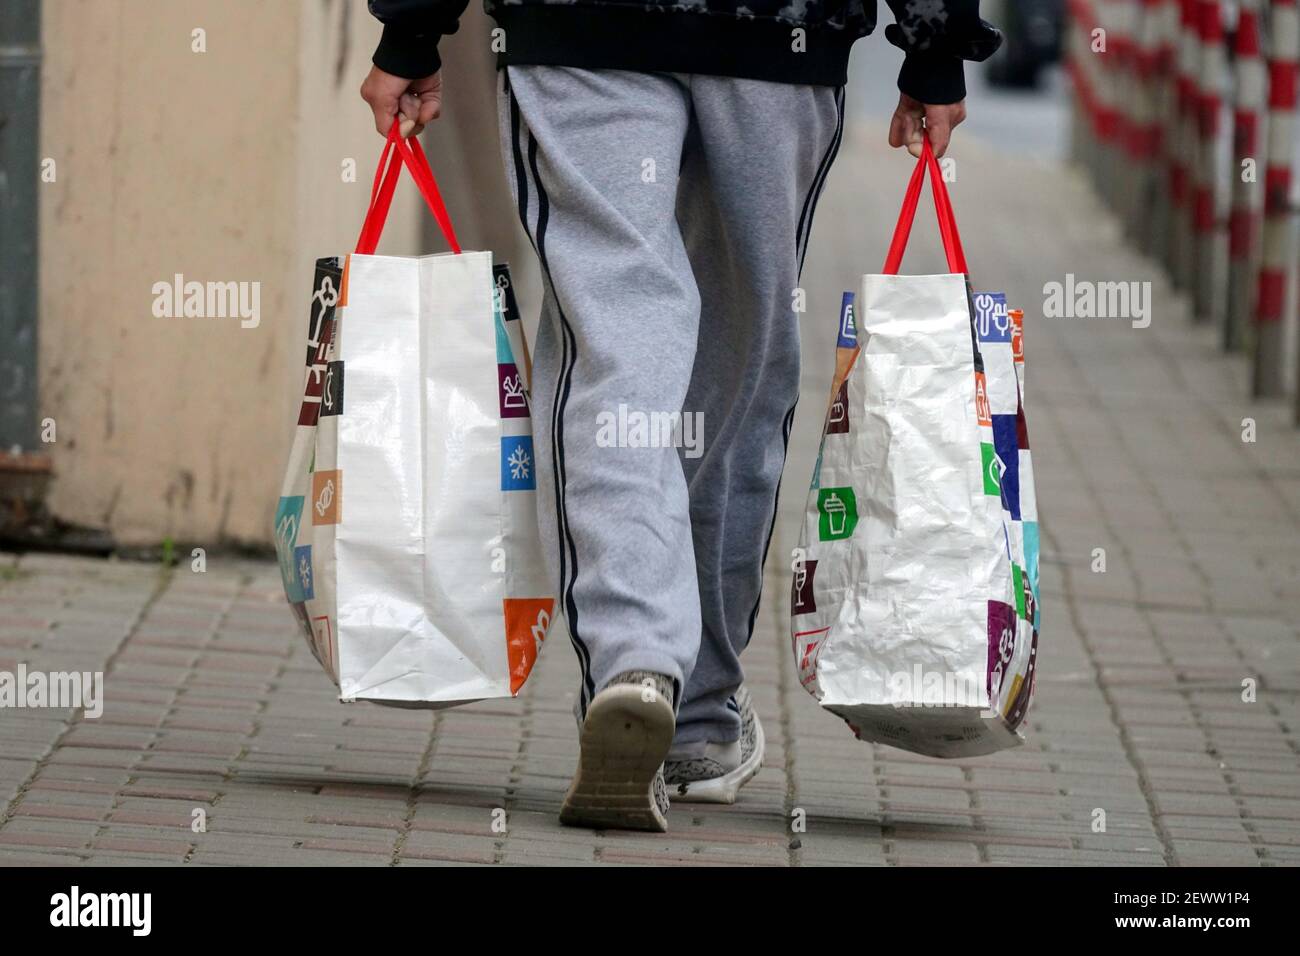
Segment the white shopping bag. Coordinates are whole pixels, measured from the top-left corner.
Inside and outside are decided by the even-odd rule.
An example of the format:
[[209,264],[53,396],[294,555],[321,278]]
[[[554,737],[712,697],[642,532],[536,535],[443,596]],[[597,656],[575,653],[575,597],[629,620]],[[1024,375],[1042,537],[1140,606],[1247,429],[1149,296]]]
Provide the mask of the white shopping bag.
[[[792,640],[801,681],[826,709],[845,719],[861,739],[938,757],[975,756],[1014,746],[1035,686],[1038,620],[1037,525],[1017,361],[1021,356],[1004,300],[991,293],[975,297],[984,311],[975,312],[960,242],[937,164],[927,143],[912,179],[883,275],[864,275],[859,295],[846,294],[830,407],[809,496],[792,592]],[[925,276],[896,275],[928,167],[951,274]]]
[[[490,252],[461,252],[419,143],[400,139],[395,126],[379,164],[371,207],[355,253],[317,262],[307,355],[305,393],[275,521],[275,539],[287,596],[317,658],[338,685],[340,698],[412,706],[442,706],[516,694],[530,671],[554,610],[542,570],[535,506],[535,470],[526,380],[526,347],[514,303],[506,266],[493,266]],[[402,165],[407,166],[455,252],[412,259],[373,255]]]

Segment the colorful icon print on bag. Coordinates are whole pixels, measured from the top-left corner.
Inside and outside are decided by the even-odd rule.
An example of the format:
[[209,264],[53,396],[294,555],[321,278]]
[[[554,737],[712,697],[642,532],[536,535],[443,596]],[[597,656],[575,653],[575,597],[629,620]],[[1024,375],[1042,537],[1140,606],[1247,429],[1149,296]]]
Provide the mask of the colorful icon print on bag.
[[1017,675],[1013,682],[1007,697],[1007,705],[1003,715],[1013,731],[1022,721],[1033,698],[1036,681],[1036,656],[1038,640],[1038,630],[1032,630],[1030,639],[1029,658],[1024,675]]
[[501,487],[503,491],[535,490],[536,483],[532,436],[503,436],[501,440]]
[[332,629],[328,615],[322,615],[311,619],[312,642],[317,652],[317,657],[332,676],[337,677],[333,666],[334,655]]
[[514,364],[513,350],[499,312],[495,312],[493,321],[495,330],[495,340],[497,361],[498,365]]
[[306,365],[311,365],[324,361],[327,352],[332,344],[333,323],[340,293],[342,271],[336,258],[317,259],[309,315],[309,326]]
[[816,612],[816,606],[814,594],[814,580],[818,561],[804,558],[794,570],[792,593],[792,614],[799,614]]
[[828,414],[826,428],[826,434],[844,434],[850,431],[847,378],[840,386],[835,398],[830,407]]
[[526,680],[534,664],[549,627],[555,601],[550,598],[504,598],[503,608],[512,694],[516,694]]
[[842,296],[837,344],[837,348],[857,348],[857,334],[855,318],[855,293],[845,291]]
[[312,480],[311,519],[313,525],[321,525],[338,524],[341,519],[341,470],[333,470],[313,473]]
[[1001,467],[996,453],[992,443],[982,442],[981,447],[983,482],[984,494],[997,497],[1001,497]]
[[[1016,615],[1022,619],[1029,619],[1029,613],[1032,609],[1032,593],[1025,587],[1025,576],[1019,565],[1012,563],[1011,567],[1013,583],[1013,588],[1016,604]],[[1028,593],[1029,603],[1025,600]]]
[[310,311],[308,342],[306,349],[306,378],[298,425],[316,426],[320,415],[327,365],[334,354],[335,308],[338,301],[341,273],[336,259],[323,259],[317,261],[313,294]]
[[340,361],[333,361],[326,364],[322,388],[320,416],[336,416],[342,414],[343,408],[344,384],[343,371],[344,363]]
[[1023,532],[1023,550],[1025,563],[1027,571],[1026,578],[1033,599],[1034,615],[1029,619],[1031,624],[1037,629],[1040,625],[1040,607],[1038,591],[1039,585],[1039,534],[1037,522],[1033,521],[1024,521],[1022,526]]
[[993,415],[994,446],[1000,469],[998,485],[1013,520],[1019,521],[1021,517],[1019,497],[1019,453],[1016,415]]
[[315,599],[314,588],[314,571],[312,563],[312,549],[310,545],[303,545],[294,550],[294,569],[301,601]]
[[300,408],[299,425],[308,426],[316,426],[321,410],[321,399],[324,383],[325,364],[309,364],[305,371],[305,381],[303,391],[303,401]]
[[976,383],[976,401],[977,423],[981,426],[992,426],[991,408],[988,397],[986,374],[978,371],[975,375]]
[[493,281],[502,318],[506,322],[518,320],[520,316],[515,296],[508,263],[499,263],[493,265]]
[[529,416],[529,408],[520,373],[515,363],[497,364],[499,389],[498,390],[500,418],[525,418]]
[[1018,603],[1018,609],[1023,608],[1023,618],[1032,626],[1036,626],[1037,604],[1032,586],[1028,574],[1017,568],[1022,597]]
[[274,523],[275,544],[284,588],[291,602],[301,601],[301,597],[297,595],[297,580],[293,562],[304,500],[302,496],[280,497],[277,507]]
[[980,342],[1011,342],[1011,321],[1008,313],[1005,294],[996,292],[980,292],[973,295],[972,302],[974,307],[977,336]]
[[830,626],[817,629],[796,633],[793,638],[795,652],[798,663],[799,678],[801,685],[807,688],[815,681],[817,660],[823,642],[829,632]]
[[855,492],[850,486],[818,489],[819,539],[825,541],[845,539],[851,536],[856,526],[858,520]]
[[1006,667],[1014,656],[1017,623],[1014,608],[1003,602],[990,600],[987,604],[987,686],[991,706],[996,706],[996,701],[999,695]]

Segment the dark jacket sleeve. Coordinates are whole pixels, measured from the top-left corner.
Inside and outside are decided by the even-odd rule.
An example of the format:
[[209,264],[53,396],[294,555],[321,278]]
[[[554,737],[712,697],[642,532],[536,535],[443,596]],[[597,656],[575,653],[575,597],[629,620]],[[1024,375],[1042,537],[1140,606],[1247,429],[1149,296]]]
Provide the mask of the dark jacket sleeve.
[[468,5],[468,0],[369,0],[369,11],[384,25],[382,37],[371,61],[384,72],[410,79],[419,79],[437,72],[442,63],[436,46],[441,37],[456,32],[459,18]]
[[889,42],[905,51],[905,60],[898,79],[900,91],[926,104],[935,105],[955,103],[965,98],[963,60],[982,61],[997,50],[1003,40],[1000,32],[979,17],[979,0],[887,0],[897,22],[886,27],[885,35]]

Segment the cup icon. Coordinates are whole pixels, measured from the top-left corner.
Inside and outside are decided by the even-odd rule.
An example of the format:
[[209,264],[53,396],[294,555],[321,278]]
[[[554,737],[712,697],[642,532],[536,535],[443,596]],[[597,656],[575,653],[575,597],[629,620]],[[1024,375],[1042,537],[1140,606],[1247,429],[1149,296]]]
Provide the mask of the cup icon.
[[855,493],[851,487],[821,488],[818,494],[819,526],[819,538],[823,541],[843,539],[852,535],[858,520],[858,516]]
[[847,510],[843,501],[837,494],[833,493],[827,497],[823,509],[828,518],[828,527],[833,535],[838,536],[843,534],[847,520]]

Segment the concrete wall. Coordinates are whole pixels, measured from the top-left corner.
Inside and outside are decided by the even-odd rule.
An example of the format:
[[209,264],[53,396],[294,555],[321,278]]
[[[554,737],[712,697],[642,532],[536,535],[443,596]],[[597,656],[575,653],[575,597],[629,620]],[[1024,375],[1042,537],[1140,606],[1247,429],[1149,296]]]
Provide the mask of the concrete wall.
[[[63,521],[110,530],[122,544],[154,543],[166,536],[199,543],[267,542],[301,378],[312,259],[352,250],[381,143],[358,93],[379,29],[357,0],[44,0],[41,152],[57,162],[57,180],[40,189],[40,366],[42,415],[55,419],[58,440],[49,447],[56,473],[47,505]],[[157,318],[152,285],[178,273],[188,280],[261,282],[260,325],[243,329],[236,318]],[[416,192],[407,184],[399,192],[381,250],[395,255],[423,252]],[[191,52],[192,29],[205,29],[207,53]],[[342,181],[343,160],[356,160],[357,182]]]

